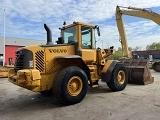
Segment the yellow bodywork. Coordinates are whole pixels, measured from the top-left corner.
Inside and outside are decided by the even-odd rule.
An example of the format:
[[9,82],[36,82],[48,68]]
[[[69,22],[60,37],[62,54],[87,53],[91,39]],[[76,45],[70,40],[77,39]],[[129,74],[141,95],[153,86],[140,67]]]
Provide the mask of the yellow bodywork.
[[18,71],[16,75],[13,68],[9,70],[9,74],[8,78],[9,76],[9,81],[19,86],[29,89],[33,91],[40,91],[41,83],[40,84],[41,80],[41,76],[39,71],[34,69],[26,70],[28,69],[20,70]]
[[[88,79],[88,83],[93,87],[97,85],[98,85],[98,81],[102,78],[100,73],[104,71],[103,67],[105,66],[105,71],[106,73],[110,66],[111,66],[112,60],[108,62],[106,62],[106,57],[112,54],[113,50],[113,48],[109,49],[108,50],[107,52],[103,50],[97,50],[95,47],[95,39],[93,34],[94,32],[94,25],[87,24],[79,22],[77,22],[72,24],[64,27],[66,29],[69,27],[76,26],[76,44],[64,44],[54,45],[28,46],[21,49],[23,49],[29,51],[33,54],[33,68],[19,70],[17,71],[13,68],[9,70],[9,81],[17,85],[28,89],[33,91],[38,92],[49,90],[52,88],[54,79],[58,72],[67,67],[72,66],[76,66],[82,69],[87,73]],[[78,94],[81,90],[82,84],[78,77],[74,77],[69,83],[71,85],[67,87],[70,94],[74,96]],[[86,27],[90,28],[92,33],[91,36],[91,42],[92,44],[86,47],[90,47],[88,49],[84,48],[83,47],[82,38],[82,34],[80,30],[83,25],[84,29]],[[80,89],[77,85],[81,86]],[[29,63],[32,63],[31,59]]]

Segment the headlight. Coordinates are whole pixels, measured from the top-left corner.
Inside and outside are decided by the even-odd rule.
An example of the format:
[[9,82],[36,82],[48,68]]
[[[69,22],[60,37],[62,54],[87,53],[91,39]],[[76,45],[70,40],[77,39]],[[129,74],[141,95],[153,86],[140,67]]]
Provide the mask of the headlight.
[[33,60],[29,60],[29,67],[33,67]]

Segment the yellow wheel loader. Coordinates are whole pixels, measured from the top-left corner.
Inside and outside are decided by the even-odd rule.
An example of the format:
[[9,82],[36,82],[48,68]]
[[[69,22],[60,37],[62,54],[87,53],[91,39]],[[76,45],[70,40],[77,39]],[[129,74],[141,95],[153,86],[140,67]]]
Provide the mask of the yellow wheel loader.
[[39,92],[43,94],[47,94],[52,92],[55,96],[62,104],[69,105],[78,103],[83,100],[87,92],[88,86],[94,87],[98,87],[98,82],[101,80],[107,83],[108,87],[114,91],[119,91],[125,89],[128,82],[128,77],[127,68],[122,64],[118,61],[105,59],[113,53],[113,46],[108,49],[104,49],[96,48],[96,42],[95,33],[100,34],[99,25],[92,25],[84,23],[78,22],[73,22],[73,24],[68,25],[64,25],[60,30],[60,36],[56,42],[58,44],[53,44],[52,39],[52,33],[50,28],[44,23],[44,27],[47,32],[47,41],[46,45],[36,45],[24,47],[17,50],[16,55],[16,60],[15,64],[13,68],[9,70],[9,81],[19,86],[30,90],[35,92]]

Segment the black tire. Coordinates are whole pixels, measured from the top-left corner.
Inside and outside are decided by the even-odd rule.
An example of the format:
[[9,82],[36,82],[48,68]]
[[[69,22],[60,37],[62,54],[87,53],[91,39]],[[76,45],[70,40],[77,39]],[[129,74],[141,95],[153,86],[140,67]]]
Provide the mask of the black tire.
[[[126,86],[128,82],[128,75],[127,68],[122,64],[117,64],[112,72],[111,78],[109,82],[107,82],[108,87],[112,90],[115,91],[120,91],[124,89],[125,89]],[[118,79],[118,74],[120,76]]]
[[49,96],[53,95],[52,88],[51,90],[47,90],[39,92],[43,95],[48,96]]
[[52,88],[54,96],[58,99],[59,102],[65,105],[69,105],[74,104],[81,102],[86,95],[88,88],[88,79],[86,73],[81,69],[77,67],[73,66],[65,68],[58,73],[54,80],[53,84],[53,88]]
[[154,63],[153,63],[152,67],[154,71],[159,72],[160,72],[160,62],[156,62]]

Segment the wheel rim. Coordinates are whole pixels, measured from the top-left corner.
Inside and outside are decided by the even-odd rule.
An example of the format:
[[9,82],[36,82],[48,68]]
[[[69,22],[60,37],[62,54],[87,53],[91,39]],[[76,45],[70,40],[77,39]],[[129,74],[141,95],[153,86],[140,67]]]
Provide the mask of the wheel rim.
[[124,85],[125,79],[125,72],[121,70],[121,71],[118,72],[118,77],[117,75],[118,83],[122,85],[123,83]]
[[83,86],[81,78],[77,76],[75,76],[71,78],[68,82],[67,87],[68,93],[72,96],[77,96],[82,90],[82,86]]

